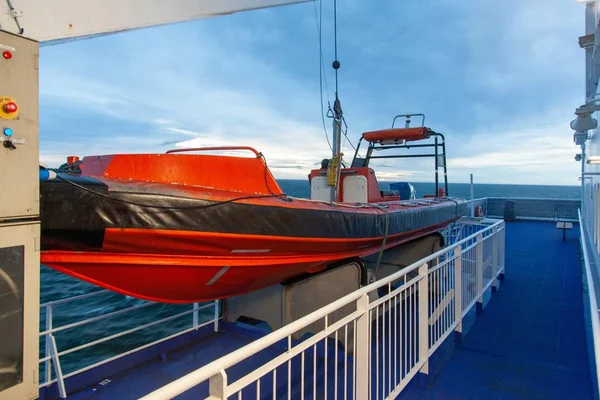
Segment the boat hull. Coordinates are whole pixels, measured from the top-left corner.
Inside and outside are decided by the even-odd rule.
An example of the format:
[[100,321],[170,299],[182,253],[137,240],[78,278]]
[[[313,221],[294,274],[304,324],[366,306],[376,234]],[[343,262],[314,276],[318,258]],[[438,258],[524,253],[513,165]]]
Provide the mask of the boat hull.
[[[239,295],[285,281],[304,273],[314,273],[337,261],[370,255],[381,250],[383,238],[357,239],[352,240],[340,239],[274,237],[262,237],[229,234],[211,235],[195,232],[169,231],[145,231],[132,229],[105,232],[108,242],[135,242],[141,247],[164,246],[169,243],[187,242],[189,254],[166,254],[48,250],[42,252],[42,263],[68,275],[126,295],[152,301],[172,303],[202,302]],[[438,231],[452,221],[445,221],[439,224],[389,237],[384,248],[391,248]],[[219,248],[211,247],[211,243],[217,244]],[[264,248],[257,249],[257,243]]]
[[395,246],[440,230],[466,213],[465,200],[447,198],[400,201],[396,198],[374,203],[335,203],[293,198],[285,195],[272,176],[261,157],[249,158],[150,154],[134,155],[91,156],[83,159],[81,175],[59,174],[56,180],[40,182],[42,239],[41,260],[43,264],[78,278],[124,294],[148,300],[175,303],[199,302],[238,295],[281,282],[304,273],[316,272],[334,262],[364,256]]

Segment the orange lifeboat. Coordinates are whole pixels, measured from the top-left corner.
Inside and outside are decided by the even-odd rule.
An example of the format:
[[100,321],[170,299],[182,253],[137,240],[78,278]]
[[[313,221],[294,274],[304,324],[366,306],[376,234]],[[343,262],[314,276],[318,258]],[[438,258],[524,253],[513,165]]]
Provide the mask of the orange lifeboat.
[[[250,147],[224,147],[193,150],[248,151],[251,156],[178,153],[174,151],[163,154],[120,154],[84,157],[79,165],[81,173],[58,173],[55,179],[41,182],[42,264],[86,281],[130,296],[161,302],[184,303],[205,301],[238,295],[281,282],[304,273],[317,271],[336,261],[369,255],[380,251],[384,240],[387,249],[440,230],[466,213],[466,201],[445,197],[401,200],[397,195],[380,192],[373,169],[365,165],[341,169],[340,202],[292,198],[284,193],[271,173],[261,153]],[[311,183],[315,184],[326,175],[326,168],[311,171]],[[368,140],[376,135],[364,134]]]

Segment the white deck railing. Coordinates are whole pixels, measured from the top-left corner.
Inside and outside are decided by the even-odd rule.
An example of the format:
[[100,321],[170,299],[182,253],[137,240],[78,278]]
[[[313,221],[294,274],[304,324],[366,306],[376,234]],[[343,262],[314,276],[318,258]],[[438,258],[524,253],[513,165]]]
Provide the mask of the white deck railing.
[[592,338],[594,359],[592,364],[595,370],[595,374],[594,391],[596,392],[594,396],[596,399],[600,397],[600,310],[598,306],[598,301],[595,288],[595,281],[593,277],[591,266],[591,262],[588,251],[588,239],[586,226],[582,220],[581,211],[578,211],[581,243],[585,273],[587,284],[589,309],[592,331]]
[[[498,221],[489,226],[477,225],[477,232],[412,265],[362,288],[211,363],[145,396],[144,400],[170,399],[208,380],[209,400],[236,398],[287,398],[382,399],[395,398],[418,372],[428,374],[429,357],[447,337],[455,332],[462,333],[462,318],[477,302],[482,306],[484,292],[491,286],[496,287],[498,275],[504,272],[504,221]],[[286,343],[286,349],[259,367],[230,383],[228,377],[228,369],[281,341]],[[306,340],[296,341],[291,338],[294,333],[318,321],[324,328]],[[353,310],[339,320],[333,320],[333,313],[349,305]],[[380,290],[386,292],[381,296],[377,295]]]
[[[39,363],[44,365],[44,375],[40,382],[40,388],[57,383],[59,394],[62,399],[67,397],[64,380],[70,377],[149,347],[213,323],[215,333],[218,329],[219,313],[218,301],[202,305],[194,303],[191,309],[143,324],[135,326],[129,329],[77,346],[61,350],[57,349],[55,334],[59,332],[68,330],[111,318],[159,304],[152,302],[146,302],[107,313],[58,326],[54,325],[54,312],[56,307],[75,304],[90,298],[115,293],[108,290],[100,290],[94,292],[49,302],[42,304],[41,309],[45,314],[45,329],[39,334],[40,338],[45,338],[44,357],[39,359]],[[191,326],[167,336],[106,359],[91,364],[63,375],[60,357],[86,349],[135,332],[181,318],[192,314]],[[200,311],[210,308],[214,309],[213,317],[200,323]]]

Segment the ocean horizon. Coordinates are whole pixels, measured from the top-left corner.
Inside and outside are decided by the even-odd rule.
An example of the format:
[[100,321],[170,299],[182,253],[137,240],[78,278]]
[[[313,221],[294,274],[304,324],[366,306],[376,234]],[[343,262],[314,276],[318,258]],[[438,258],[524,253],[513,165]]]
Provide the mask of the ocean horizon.
[[[581,186],[553,185],[498,184],[480,183],[474,183],[473,187],[474,191],[474,198],[491,197],[541,198],[547,198],[579,200],[581,197]],[[307,179],[276,179],[283,191],[288,195],[293,197],[310,198],[310,187]],[[448,188],[449,196],[470,199],[470,183],[449,183]],[[432,182],[408,182],[415,188],[417,197],[423,197],[423,195],[435,193],[435,184]],[[389,189],[389,185],[398,181],[379,181],[381,191]],[[440,187],[443,187],[443,181],[440,181]]]

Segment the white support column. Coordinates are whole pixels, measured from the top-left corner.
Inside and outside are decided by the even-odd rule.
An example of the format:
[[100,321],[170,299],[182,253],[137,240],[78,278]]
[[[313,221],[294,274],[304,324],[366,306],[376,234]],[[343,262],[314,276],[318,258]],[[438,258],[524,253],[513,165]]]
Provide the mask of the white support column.
[[218,332],[219,326],[219,307],[220,305],[219,300],[215,300],[214,303],[214,326],[213,328],[214,332]]
[[471,217],[474,217],[475,215],[474,195],[474,191],[473,174],[470,174],[470,196],[471,202],[470,200]]
[[49,334],[51,346],[51,351],[52,359],[54,366],[58,389],[60,398],[65,399],[67,398],[67,395],[65,387],[64,380],[61,367],[57,348],[55,339],[53,335]]
[[[593,44],[589,46],[584,47],[586,52],[586,99],[594,95],[597,89],[597,80],[598,76],[597,71],[598,66],[596,66],[594,62],[595,44],[595,39]],[[586,3],[585,18],[585,31],[586,35],[595,35],[598,23],[596,12],[596,1],[590,1]]]
[[478,298],[476,307],[477,313],[481,313],[483,310],[483,253],[483,238],[481,234],[478,234],[476,238],[476,286],[477,294]]
[[192,313],[193,319],[193,327],[196,328],[198,327],[199,323],[199,313],[198,309],[199,303],[195,302],[194,304],[193,302],[193,308],[194,312]]
[[500,273],[498,277],[498,278],[500,282],[504,281],[505,275],[505,234],[506,230],[505,225],[503,222],[499,237],[500,239],[500,245],[499,249],[500,253]]
[[[52,330],[53,324],[52,322],[53,318],[53,305],[49,304],[46,308],[46,316],[45,331],[48,332]],[[52,374],[52,369],[51,358],[45,362],[45,382],[50,382]],[[45,336],[45,352],[44,357],[48,357],[51,353],[51,345],[52,347],[51,341],[50,334]]]
[[459,343],[462,339],[462,307],[463,309],[462,300],[462,253],[461,246],[457,246],[454,250],[454,256],[456,257],[454,261],[454,292],[455,320],[457,323],[455,330],[455,341]]
[[421,279],[418,281],[418,326],[419,342],[418,349],[419,361],[425,361],[419,372],[423,375],[429,375],[429,366],[428,362],[429,356],[429,312],[428,308],[429,298],[429,291],[428,287],[429,283],[428,268],[428,264],[424,264],[419,267],[418,272]]
[[497,274],[498,264],[499,264],[498,259],[498,253],[499,255],[498,249],[500,242],[498,235],[498,227],[496,226],[493,230],[491,239],[492,253],[491,272],[492,282],[492,292],[496,292],[498,288]]
[[371,324],[369,316],[369,296],[366,294],[356,301],[357,311],[363,312],[361,316],[357,318],[356,325],[356,346],[355,363],[356,367],[355,396],[356,399],[369,399],[369,372],[370,368],[369,359],[370,346],[369,337],[369,332]]
[[217,374],[213,375],[209,380],[209,393],[211,400],[227,400],[228,396],[228,390],[227,375],[224,370],[220,370]]

